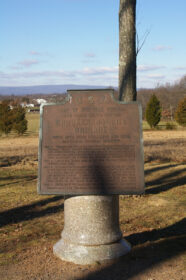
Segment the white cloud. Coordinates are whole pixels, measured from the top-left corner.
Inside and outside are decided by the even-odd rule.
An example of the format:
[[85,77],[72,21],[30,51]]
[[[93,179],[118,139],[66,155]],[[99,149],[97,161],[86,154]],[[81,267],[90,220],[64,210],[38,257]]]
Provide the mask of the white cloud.
[[30,51],[29,54],[35,56],[40,56],[42,54],[40,52],[34,51]]
[[91,76],[98,75],[104,75],[110,73],[114,73],[118,72],[118,67],[103,67],[89,68],[87,67],[82,70],[76,72],[77,74],[84,75],[93,75]]
[[19,70],[23,68],[20,66],[11,66],[10,69],[17,70]]
[[118,67],[99,67],[97,68],[86,68],[79,70],[74,70],[68,71],[62,70],[52,71],[48,70],[44,71],[21,71],[6,73],[0,72],[0,81],[2,85],[12,85],[16,84],[17,85],[52,84],[62,84],[69,83],[98,85],[102,85],[111,86],[109,85],[117,86],[118,80]]
[[165,75],[159,74],[149,74],[145,77],[152,79],[156,79],[160,80],[165,79]]
[[84,56],[85,59],[82,60],[82,63],[90,64],[91,63],[96,63],[97,62],[96,58],[96,54],[92,52],[88,52],[90,53],[85,53]]
[[137,68],[137,69],[139,72],[152,71],[161,69],[165,68],[165,66],[159,65],[139,65]]
[[17,64],[22,66],[25,67],[29,67],[36,64],[39,64],[39,61],[37,60],[24,60],[17,63]]
[[32,78],[47,77],[45,78],[52,77],[72,77],[75,75],[71,72],[61,71],[43,71],[27,72],[23,71],[25,72],[8,73],[6,73],[0,72],[0,78],[15,79],[20,79],[24,78],[28,79]]
[[85,55],[84,56],[88,58],[95,58],[96,57],[95,53],[85,53]]
[[175,70],[183,71],[186,71],[186,67],[184,66],[179,66],[172,68]]
[[172,47],[170,46],[160,45],[158,45],[154,47],[153,50],[154,51],[161,51],[172,50]]
[[[112,67],[104,67],[88,67],[80,69],[71,70],[67,71],[63,69],[55,70],[54,71],[50,70],[31,71],[27,70],[25,72],[23,67],[20,71],[0,72],[0,81],[1,85],[8,86],[34,85],[61,84],[85,84],[89,85],[118,86],[118,66]],[[139,65],[137,79],[138,77],[138,87],[153,87],[162,82],[167,82],[170,78],[168,74],[161,73],[161,69],[165,66],[145,65]],[[173,81],[176,75],[171,80]],[[160,69],[160,71],[157,70]]]

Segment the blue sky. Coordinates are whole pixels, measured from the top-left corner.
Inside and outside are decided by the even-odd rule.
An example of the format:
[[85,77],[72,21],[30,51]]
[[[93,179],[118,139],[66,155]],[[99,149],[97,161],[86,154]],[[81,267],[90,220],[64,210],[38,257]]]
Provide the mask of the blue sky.
[[[76,84],[118,86],[119,29],[118,22],[119,0],[0,0],[0,86],[23,86],[55,84]],[[142,43],[145,32],[150,31],[146,41],[137,58],[138,69],[137,74],[137,87],[153,87],[159,84],[173,83],[186,74],[186,0],[137,0],[137,26],[138,36]]]

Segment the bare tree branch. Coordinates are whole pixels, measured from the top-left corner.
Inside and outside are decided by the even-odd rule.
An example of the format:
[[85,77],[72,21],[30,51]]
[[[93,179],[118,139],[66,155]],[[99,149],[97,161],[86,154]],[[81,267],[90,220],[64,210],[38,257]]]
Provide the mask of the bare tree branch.
[[[147,30],[144,34],[141,40],[139,38],[137,31],[136,34],[136,42],[137,46],[136,51],[136,57],[144,45],[146,41],[148,36],[149,36],[150,32],[150,30]],[[141,44],[140,42],[141,41]]]

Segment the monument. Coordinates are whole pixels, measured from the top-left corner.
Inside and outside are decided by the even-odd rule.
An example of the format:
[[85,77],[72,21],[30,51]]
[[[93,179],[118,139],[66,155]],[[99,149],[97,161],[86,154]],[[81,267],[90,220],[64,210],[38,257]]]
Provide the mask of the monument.
[[69,92],[63,104],[46,104],[41,107],[40,154],[40,163],[38,193],[43,194],[65,194],[65,223],[62,238],[54,247],[54,253],[63,260],[67,260],[79,264],[90,264],[115,258],[127,253],[130,249],[130,245],[123,239],[119,224],[119,217],[118,194],[141,194],[144,190],[144,180],[142,139],[141,108],[137,102],[124,103],[115,99],[113,90],[78,90]]
[[78,264],[91,264],[117,258],[129,252],[131,247],[129,243],[122,238],[122,233],[119,226],[119,194],[141,194],[144,190],[144,182],[142,138],[142,128],[141,109],[138,103],[134,102],[136,98],[136,67],[135,16],[136,0],[120,0],[120,10],[119,14],[120,32],[119,79],[119,101],[114,99],[112,90],[82,91],[69,91],[66,99],[63,104],[46,104],[41,109],[40,143],[39,154],[39,172],[38,193],[43,194],[65,194],[64,207],[64,227],[61,238],[54,246],[54,254],[63,260],[69,261]]

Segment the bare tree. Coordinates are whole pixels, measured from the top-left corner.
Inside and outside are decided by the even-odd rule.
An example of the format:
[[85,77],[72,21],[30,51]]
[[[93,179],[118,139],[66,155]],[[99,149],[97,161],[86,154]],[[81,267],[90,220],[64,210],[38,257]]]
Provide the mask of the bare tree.
[[124,100],[122,101],[128,102],[136,100],[136,0],[120,0],[119,21],[119,100]]

